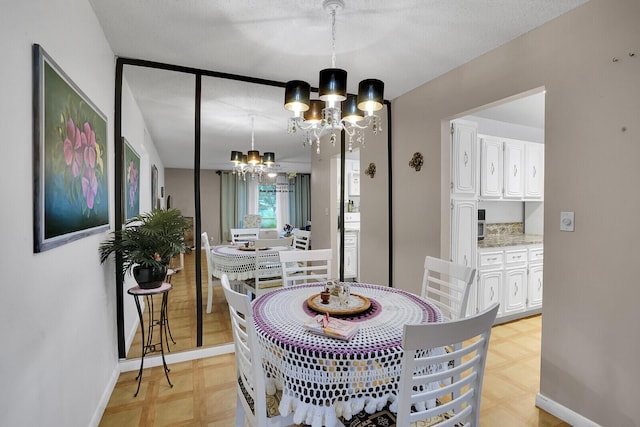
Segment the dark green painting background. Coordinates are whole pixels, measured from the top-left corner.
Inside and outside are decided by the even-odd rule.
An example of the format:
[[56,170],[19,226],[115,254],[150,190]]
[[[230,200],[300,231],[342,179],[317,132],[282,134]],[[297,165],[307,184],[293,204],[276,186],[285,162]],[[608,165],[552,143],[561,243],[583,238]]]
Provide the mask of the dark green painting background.
[[[44,238],[49,239],[67,234],[108,224],[108,169],[107,146],[107,121],[97,112],[70,86],[58,74],[45,60],[44,65],[44,186]],[[96,175],[98,183],[98,189],[92,209],[88,209],[84,198],[77,196],[77,191],[69,191],[76,183],[70,183],[69,174],[64,172],[67,168],[64,159],[64,137],[59,129],[65,129],[66,113],[70,105],[75,113],[74,121],[80,129],[85,121],[89,123],[96,135],[96,144],[99,148],[99,155],[102,159],[101,173]]]

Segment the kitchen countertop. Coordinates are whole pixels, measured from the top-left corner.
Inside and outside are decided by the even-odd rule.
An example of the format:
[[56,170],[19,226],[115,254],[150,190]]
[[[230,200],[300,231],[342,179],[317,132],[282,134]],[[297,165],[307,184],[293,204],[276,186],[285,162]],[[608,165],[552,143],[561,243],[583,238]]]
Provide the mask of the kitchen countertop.
[[527,234],[502,234],[498,235],[491,235],[487,236],[482,240],[478,240],[478,249],[497,248],[511,246],[530,245],[543,243],[543,235]]

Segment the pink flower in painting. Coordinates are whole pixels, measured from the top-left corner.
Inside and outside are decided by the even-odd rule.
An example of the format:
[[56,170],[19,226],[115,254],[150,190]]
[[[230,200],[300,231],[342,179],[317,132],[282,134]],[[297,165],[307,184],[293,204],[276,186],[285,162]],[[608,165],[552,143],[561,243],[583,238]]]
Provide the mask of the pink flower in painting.
[[72,172],[74,177],[78,177],[81,172],[81,168],[83,160],[83,155],[82,144],[83,146],[82,137],[83,135],[78,128],[76,128],[74,138],[75,139],[74,144],[74,152],[71,166]]
[[89,122],[84,122],[80,130],[72,118],[66,119],[66,133],[63,143],[63,151],[65,163],[74,178],[78,178],[74,185],[80,184],[82,195],[86,203],[87,209],[93,209],[98,191],[98,177],[96,173],[96,167],[100,165],[100,172],[102,169],[102,161],[99,157],[100,149],[96,141],[96,135]]
[[88,208],[92,209],[94,205],[95,197],[97,193],[98,189],[98,183],[97,178],[95,173],[95,169],[86,168],[84,174],[82,178],[82,187],[83,197],[85,198]]
[[64,141],[64,145],[63,145],[65,161],[67,166],[70,166],[72,163],[74,155],[74,146],[73,142],[75,139],[75,131],[76,129],[72,119],[70,118],[67,122],[67,136]]
[[129,206],[134,208],[135,196],[138,185],[138,172],[135,168],[134,161],[130,161],[127,174],[128,175],[129,189]]
[[82,136],[81,132],[75,125],[71,118],[67,120],[66,129],[66,137],[63,144],[63,151],[66,165],[70,167],[74,178],[76,178],[80,175],[84,154]]

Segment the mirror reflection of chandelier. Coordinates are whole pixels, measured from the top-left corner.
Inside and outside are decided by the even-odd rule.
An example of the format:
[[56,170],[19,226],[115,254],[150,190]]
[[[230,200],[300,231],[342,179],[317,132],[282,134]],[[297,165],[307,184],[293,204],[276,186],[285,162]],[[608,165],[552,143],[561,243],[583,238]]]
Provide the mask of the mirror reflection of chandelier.
[[261,179],[263,174],[267,173],[270,168],[275,164],[275,153],[271,152],[265,152],[264,155],[260,155],[259,151],[255,149],[254,145],[255,141],[255,132],[254,128],[255,116],[251,115],[251,150],[245,154],[240,151],[231,151],[231,161],[233,164],[232,174],[236,174],[244,180],[246,180],[247,173],[252,179],[255,178]]
[[295,115],[289,119],[288,132],[293,134],[299,130],[303,131],[303,145],[312,145],[316,141],[316,151],[320,153],[320,138],[325,135],[330,134],[330,141],[334,146],[337,139],[336,133],[344,130],[348,137],[348,148],[351,152],[355,136],[355,142],[364,145],[364,130],[370,127],[375,134],[381,130],[380,118],[373,113],[383,107],[383,97],[384,83],[377,79],[367,79],[360,82],[357,96],[353,95],[347,95],[347,71],[335,67],[335,22],[336,12],[344,8],[344,0],[324,0],[323,5],[324,10],[330,14],[332,23],[332,68],[322,69],[319,74],[319,100],[310,100],[310,85],[306,82],[299,80],[294,80],[287,82],[285,90],[285,109],[292,111]]

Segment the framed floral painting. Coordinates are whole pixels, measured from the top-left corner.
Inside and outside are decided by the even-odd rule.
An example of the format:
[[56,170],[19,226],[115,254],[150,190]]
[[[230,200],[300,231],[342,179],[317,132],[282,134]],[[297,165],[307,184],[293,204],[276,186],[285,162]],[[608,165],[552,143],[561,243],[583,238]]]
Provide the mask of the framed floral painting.
[[33,44],[33,79],[34,145],[33,149],[34,199],[34,252],[42,252],[90,235],[107,230],[109,226],[107,127],[106,117],[60,68],[40,45]]
[[125,188],[124,190],[125,200],[125,219],[127,220],[139,215],[140,197],[140,189],[139,185],[140,169],[140,157],[125,138],[123,136],[124,156],[124,175],[123,179]]
[[158,170],[156,166],[152,164],[151,175],[151,206],[152,210],[155,209],[160,209],[160,200],[158,196]]

